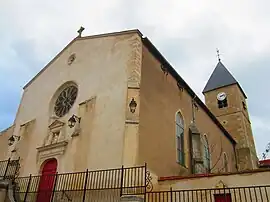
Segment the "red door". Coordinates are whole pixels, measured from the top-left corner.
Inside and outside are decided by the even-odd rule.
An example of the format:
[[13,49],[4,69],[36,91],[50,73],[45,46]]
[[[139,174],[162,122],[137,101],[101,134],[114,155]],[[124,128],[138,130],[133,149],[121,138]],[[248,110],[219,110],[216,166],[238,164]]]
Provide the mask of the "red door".
[[216,194],[214,195],[215,201],[216,202],[231,202],[231,195],[229,194]]
[[46,162],[43,167],[39,185],[37,198],[37,202],[50,202],[50,201],[52,194],[54,184],[55,176],[57,169],[57,163],[56,159],[53,159]]

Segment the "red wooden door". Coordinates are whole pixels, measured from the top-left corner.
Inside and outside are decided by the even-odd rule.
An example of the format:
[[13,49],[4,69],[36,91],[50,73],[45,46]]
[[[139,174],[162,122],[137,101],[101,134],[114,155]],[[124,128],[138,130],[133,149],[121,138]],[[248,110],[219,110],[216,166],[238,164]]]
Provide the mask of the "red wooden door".
[[231,195],[229,194],[216,194],[214,195],[215,201],[216,202],[231,202]]
[[50,201],[52,194],[54,184],[55,176],[57,169],[57,163],[56,159],[52,159],[52,160],[47,161],[43,167],[39,185],[37,198],[37,202],[50,202]]

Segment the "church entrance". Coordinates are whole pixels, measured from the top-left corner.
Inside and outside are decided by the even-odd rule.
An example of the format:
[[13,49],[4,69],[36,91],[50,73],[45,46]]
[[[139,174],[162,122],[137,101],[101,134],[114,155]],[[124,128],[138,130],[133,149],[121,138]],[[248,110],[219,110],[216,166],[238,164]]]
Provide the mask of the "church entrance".
[[37,198],[37,202],[50,202],[53,190],[54,183],[55,179],[55,175],[57,170],[57,161],[56,159],[52,159],[48,161],[43,165],[41,176],[39,185]]

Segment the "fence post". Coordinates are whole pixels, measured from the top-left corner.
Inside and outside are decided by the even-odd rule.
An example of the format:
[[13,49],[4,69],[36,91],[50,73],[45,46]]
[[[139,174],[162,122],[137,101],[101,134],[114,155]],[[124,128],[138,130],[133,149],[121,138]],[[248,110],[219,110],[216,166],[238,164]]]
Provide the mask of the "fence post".
[[86,192],[87,185],[88,179],[88,168],[86,171],[85,181],[84,188],[83,198],[83,202],[85,202]]
[[53,190],[51,198],[51,202],[53,202],[54,194],[56,187],[58,175],[58,173],[55,174],[55,179],[54,183]]
[[173,202],[173,193],[172,195],[173,191],[172,193],[172,187],[170,187],[170,192],[171,202]]
[[14,182],[17,174],[19,173],[20,166],[19,161],[20,163],[20,156],[16,162],[18,163],[16,163],[16,167],[14,173],[14,178],[11,180]]
[[145,173],[144,180],[144,186],[145,188],[144,193],[144,201],[146,201],[146,196],[147,192],[146,194],[147,190],[147,164],[145,161],[145,171],[144,175]]
[[124,167],[122,164],[121,172],[121,176],[120,189],[120,198],[123,194],[123,185],[124,171]]
[[10,159],[9,157],[7,164],[4,175],[3,179],[5,179],[9,165],[10,161]]
[[[224,198],[225,202],[227,202],[227,196],[225,186],[223,185]],[[240,192],[240,194],[241,194],[241,193]]]
[[26,191],[24,198],[24,200],[22,201],[26,202],[27,196],[27,192],[28,194],[31,182],[31,179],[32,175],[30,174],[28,183]]

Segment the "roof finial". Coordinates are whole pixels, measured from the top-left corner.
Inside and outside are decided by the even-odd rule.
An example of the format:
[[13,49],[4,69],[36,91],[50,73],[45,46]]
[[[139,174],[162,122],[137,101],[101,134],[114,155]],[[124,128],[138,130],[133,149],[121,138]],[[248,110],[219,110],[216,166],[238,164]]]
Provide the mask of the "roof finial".
[[220,53],[218,48],[216,49],[217,53],[218,61],[220,62],[221,61],[220,57]]
[[79,33],[78,37],[81,37],[81,35],[85,28],[81,26],[79,30],[77,32]]

